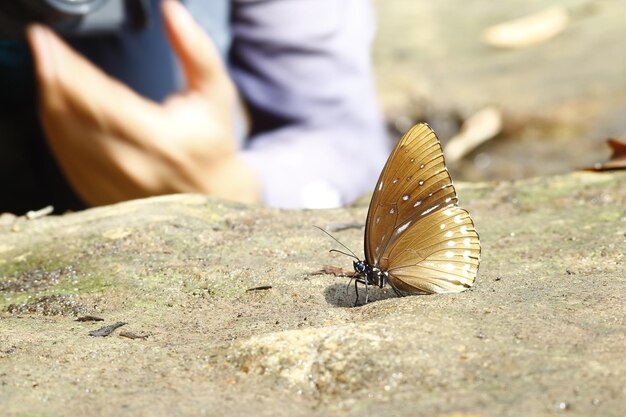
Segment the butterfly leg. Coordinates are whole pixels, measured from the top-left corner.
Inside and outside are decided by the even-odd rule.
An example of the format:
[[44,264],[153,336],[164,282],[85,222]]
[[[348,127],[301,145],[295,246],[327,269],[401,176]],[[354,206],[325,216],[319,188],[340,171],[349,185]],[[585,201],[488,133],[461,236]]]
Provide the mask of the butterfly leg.
[[348,294],[350,285],[351,285],[354,279],[355,278],[350,278],[350,280],[347,285],[346,288],[346,297]]
[[351,278],[354,279],[356,297],[354,305],[355,308],[358,304],[358,300],[359,296],[358,291],[358,284],[365,284],[367,289],[367,284],[365,280],[355,278]]
[[389,284],[395,293],[398,297],[402,297],[406,296],[406,294],[399,291],[395,286],[392,281],[387,280],[386,282],[389,283]]

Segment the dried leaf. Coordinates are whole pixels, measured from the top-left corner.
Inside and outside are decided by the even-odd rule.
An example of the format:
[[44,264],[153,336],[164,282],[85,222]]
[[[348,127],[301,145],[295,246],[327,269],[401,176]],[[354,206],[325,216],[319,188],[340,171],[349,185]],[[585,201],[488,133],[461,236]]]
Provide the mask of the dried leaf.
[[607,139],[607,143],[612,151],[612,155],[606,163],[597,163],[590,167],[586,167],[582,168],[582,170],[598,172],[613,170],[617,170],[626,169],[626,143],[620,141],[616,139]]
[[563,7],[555,6],[538,13],[492,26],[486,29],[483,34],[483,38],[486,43],[492,46],[503,48],[520,48],[544,42],[556,36],[566,28],[569,22],[569,12]]
[[488,106],[480,110],[465,120],[461,128],[460,132],[449,141],[444,150],[446,161],[450,163],[458,161],[477,147],[499,134],[502,129],[503,122],[501,109],[493,106]]
[[325,265],[319,270],[310,274],[313,275],[333,275],[337,277],[354,277],[355,273],[354,271],[347,271],[339,267],[329,265]]

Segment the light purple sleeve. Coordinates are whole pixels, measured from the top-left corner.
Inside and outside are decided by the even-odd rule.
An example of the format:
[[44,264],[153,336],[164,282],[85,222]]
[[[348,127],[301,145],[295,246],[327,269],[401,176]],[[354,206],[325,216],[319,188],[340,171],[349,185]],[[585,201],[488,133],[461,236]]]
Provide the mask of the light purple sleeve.
[[260,176],[264,203],[270,206],[290,208],[303,207],[332,207],[347,204],[372,189],[388,154],[387,141],[381,115],[377,106],[370,59],[370,48],[374,33],[374,18],[370,0],[234,0],[232,14],[233,42],[231,52],[231,73],[249,107],[252,126],[249,140],[241,154],[254,167]]

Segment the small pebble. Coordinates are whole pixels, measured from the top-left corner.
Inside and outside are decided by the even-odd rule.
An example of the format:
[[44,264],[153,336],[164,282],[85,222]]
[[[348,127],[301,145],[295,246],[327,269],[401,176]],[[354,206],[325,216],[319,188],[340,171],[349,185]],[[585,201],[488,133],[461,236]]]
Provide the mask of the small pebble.
[[561,401],[556,404],[556,411],[565,411],[569,409],[569,404],[568,404],[565,402]]

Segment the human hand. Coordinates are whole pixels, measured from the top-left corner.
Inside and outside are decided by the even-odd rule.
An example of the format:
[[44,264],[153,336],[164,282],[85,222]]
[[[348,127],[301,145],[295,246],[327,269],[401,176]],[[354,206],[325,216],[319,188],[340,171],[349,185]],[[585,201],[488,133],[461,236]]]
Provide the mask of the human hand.
[[40,94],[40,116],[50,146],[67,178],[79,195],[89,204],[98,205],[153,195],[183,192],[198,192],[245,202],[256,202],[259,198],[259,186],[251,168],[238,158],[234,139],[233,120],[236,98],[235,88],[228,76],[216,49],[208,37],[179,2],[172,0],[162,2],[162,11],[169,39],[180,60],[187,82],[186,89],[171,96],[162,104],[153,102],[140,96],[123,84],[111,78],[73,50],[52,31],[41,25],[33,25],[28,30],[27,36],[33,53]]

